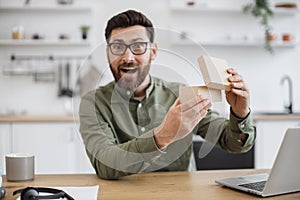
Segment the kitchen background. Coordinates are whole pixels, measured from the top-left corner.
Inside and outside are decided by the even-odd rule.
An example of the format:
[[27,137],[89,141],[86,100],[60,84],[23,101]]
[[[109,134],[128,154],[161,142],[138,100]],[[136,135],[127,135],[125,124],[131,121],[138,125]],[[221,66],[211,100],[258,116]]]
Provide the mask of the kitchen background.
[[[276,37],[272,44],[274,50],[272,54],[264,49],[264,32],[258,20],[249,14],[243,14],[242,9],[243,5],[252,1],[236,0],[193,0],[194,5],[187,5],[192,1],[182,0],[154,0],[150,2],[145,0],[128,0],[124,1],[112,0],[29,0],[0,0],[0,103],[0,115],[55,117],[77,116],[77,107],[81,95],[88,90],[112,80],[107,67],[104,51],[104,30],[107,20],[116,13],[130,8],[140,10],[148,16],[157,28],[157,40],[161,53],[152,68],[152,72],[157,76],[163,77],[169,80],[179,80],[191,85],[203,84],[200,72],[197,68],[197,58],[200,54],[204,53],[227,60],[229,65],[237,69],[243,76],[247,83],[251,93],[251,109],[255,112],[265,111],[282,112],[289,101],[288,86],[287,81],[281,84],[281,80],[286,74],[291,78],[293,86],[293,108],[295,112],[300,112],[299,74],[300,76],[300,44],[298,40],[300,36],[299,26],[300,18],[298,9],[300,3],[295,0],[288,0],[284,1],[296,5],[296,8],[275,9],[275,15],[271,20],[272,32]],[[22,151],[27,150],[18,148],[27,137],[37,137],[28,135],[21,139],[16,139],[11,136],[5,136],[5,131],[15,131],[19,128],[12,127],[13,122],[8,121],[0,125],[2,158],[5,153],[18,150]],[[87,39],[82,39],[82,26],[89,26]],[[282,41],[284,33],[292,37],[291,41]],[[273,6],[283,1],[274,0],[269,3]],[[39,130],[46,132],[47,124]],[[40,172],[51,171],[50,169],[40,169]],[[24,132],[27,128],[21,127],[19,130]],[[7,139],[10,145],[4,144]]]

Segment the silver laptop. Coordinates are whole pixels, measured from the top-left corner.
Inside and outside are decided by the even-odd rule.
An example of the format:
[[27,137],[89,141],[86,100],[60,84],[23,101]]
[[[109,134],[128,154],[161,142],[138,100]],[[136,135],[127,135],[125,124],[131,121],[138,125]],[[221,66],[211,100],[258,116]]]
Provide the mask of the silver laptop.
[[[270,174],[259,174],[237,177],[219,180],[214,181],[223,186],[224,186],[248,192],[264,197],[283,194],[288,193],[300,191],[300,128],[289,128],[286,132],[282,143],[272,168]],[[272,140],[272,138],[269,139]]]

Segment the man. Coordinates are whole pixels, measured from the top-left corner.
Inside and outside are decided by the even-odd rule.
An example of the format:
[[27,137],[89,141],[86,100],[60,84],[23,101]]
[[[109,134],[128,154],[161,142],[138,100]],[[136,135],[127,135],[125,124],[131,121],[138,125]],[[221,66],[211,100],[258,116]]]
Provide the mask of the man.
[[233,69],[228,69],[228,73],[232,75],[229,79],[231,89],[226,92],[226,98],[230,106],[230,119],[220,118],[218,114],[210,109],[212,103],[200,95],[184,103],[178,99],[178,83],[169,83],[157,78],[150,76],[149,71],[151,63],[155,58],[158,52],[157,46],[154,42],[154,29],[150,20],[141,13],[133,10],[128,10],[113,17],[108,21],[105,33],[107,44],[106,52],[111,71],[114,77],[115,81],[88,93],[82,98],[80,109],[80,131],[85,144],[87,153],[98,176],[105,179],[116,179],[131,174],[155,171],[181,171],[191,169],[192,135],[197,134],[227,151],[232,152],[244,152],[249,150],[254,143],[256,131],[250,115],[249,100],[249,92],[241,76]]

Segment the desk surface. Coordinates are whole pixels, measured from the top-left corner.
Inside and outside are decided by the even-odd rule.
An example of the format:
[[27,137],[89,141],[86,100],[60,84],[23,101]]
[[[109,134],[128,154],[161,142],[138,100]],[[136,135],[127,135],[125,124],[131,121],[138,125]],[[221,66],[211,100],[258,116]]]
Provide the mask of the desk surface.
[[[240,199],[244,200],[253,199],[261,199],[261,198],[253,195],[233,190],[218,185],[213,182],[217,179],[227,178],[233,176],[244,175],[256,173],[266,172],[266,170],[220,170],[216,171],[179,172],[169,172],[153,173],[139,174],[126,177],[116,181],[112,181],[99,179],[96,175],[90,174],[62,175],[36,175],[35,180],[28,182],[5,182],[5,176],[3,184],[7,189],[7,196],[3,199],[7,200],[16,199],[12,197],[12,192],[17,189],[29,186],[51,187],[52,186],[88,186],[99,185],[98,199],[105,200],[138,200],[142,199],[145,200],[149,199],[162,200],[170,199],[175,200],[197,200],[204,199],[215,200],[226,199],[230,200],[235,199]],[[272,199],[289,200],[300,199],[300,192],[296,193],[288,194],[267,198]]]

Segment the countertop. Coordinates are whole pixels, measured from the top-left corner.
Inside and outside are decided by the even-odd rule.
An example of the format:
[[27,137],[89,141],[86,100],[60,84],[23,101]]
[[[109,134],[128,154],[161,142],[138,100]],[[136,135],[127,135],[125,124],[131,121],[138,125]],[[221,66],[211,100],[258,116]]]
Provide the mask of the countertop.
[[255,114],[254,112],[253,117],[254,121],[271,120],[300,120],[300,113],[289,114],[277,113],[257,113]]
[[[223,187],[215,183],[215,180],[227,178],[235,176],[241,176],[269,172],[269,170],[258,170],[248,169],[246,170],[216,170],[206,171],[204,170],[192,172],[158,172],[137,174],[121,178],[120,180],[106,180],[100,179],[94,174],[45,175],[36,175],[34,181],[22,182],[7,182],[4,175],[4,179],[3,186],[7,188],[7,194],[4,200],[8,200],[15,199],[12,194],[13,191],[29,186],[34,187],[58,187],[75,186],[79,187],[99,185],[98,194],[98,200],[129,200],[141,200],[139,199],[148,200],[162,200],[166,199],[179,200],[191,200],[208,199],[217,200],[221,199],[226,200],[238,199],[247,200],[260,200],[261,198],[247,193],[234,190]],[[270,197],[266,198],[269,200],[293,200],[300,199],[300,192],[296,192],[288,194]]]
[[[0,123],[22,123],[49,122],[77,122],[79,121],[78,117],[70,116],[57,116],[37,115],[1,115],[0,113]],[[292,114],[288,114],[276,113],[272,114],[268,113],[264,114],[265,113],[254,113],[253,116],[254,121],[269,120],[300,120],[300,113]]]
[[55,116],[37,115],[0,115],[0,123],[19,123],[42,122],[73,122],[78,121],[78,118],[73,116]]

